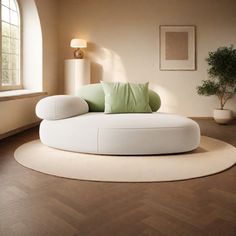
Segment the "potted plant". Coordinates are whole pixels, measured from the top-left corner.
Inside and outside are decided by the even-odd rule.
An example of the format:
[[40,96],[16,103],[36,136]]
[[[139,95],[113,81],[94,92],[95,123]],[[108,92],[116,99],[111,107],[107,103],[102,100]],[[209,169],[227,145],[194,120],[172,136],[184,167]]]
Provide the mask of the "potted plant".
[[221,47],[217,49],[217,50],[213,52],[209,52],[208,58],[206,60],[210,68],[208,70],[209,80],[203,80],[202,85],[197,87],[197,94],[207,96],[216,95],[220,102],[220,108],[214,110],[213,116],[215,121],[220,124],[227,124],[232,118],[232,111],[224,108],[227,101],[233,97],[236,93],[236,50],[233,46],[227,47]]

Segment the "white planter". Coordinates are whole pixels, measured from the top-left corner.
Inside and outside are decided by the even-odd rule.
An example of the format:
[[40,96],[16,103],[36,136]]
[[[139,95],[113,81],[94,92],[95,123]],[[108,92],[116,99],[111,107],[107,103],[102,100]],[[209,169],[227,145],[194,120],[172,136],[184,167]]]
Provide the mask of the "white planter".
[[213,117],[215,121],[219,124],[226,124],[230,122],[233,118],[232,113],[232,111],[227,109],[222,110],[220,109],[215,109],[213,112]]

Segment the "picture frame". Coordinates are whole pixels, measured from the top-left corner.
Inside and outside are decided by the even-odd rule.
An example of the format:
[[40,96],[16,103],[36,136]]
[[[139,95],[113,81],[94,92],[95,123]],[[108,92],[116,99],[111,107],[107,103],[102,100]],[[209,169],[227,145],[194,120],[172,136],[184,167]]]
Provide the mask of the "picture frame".
[[159,67],[161,71],[166,71],[170,70],[179,71],[183,70],[189,71],[196,70],[196,26],[192,25],[160,25],[159,30],[159,56],[160,54],[159,61]]

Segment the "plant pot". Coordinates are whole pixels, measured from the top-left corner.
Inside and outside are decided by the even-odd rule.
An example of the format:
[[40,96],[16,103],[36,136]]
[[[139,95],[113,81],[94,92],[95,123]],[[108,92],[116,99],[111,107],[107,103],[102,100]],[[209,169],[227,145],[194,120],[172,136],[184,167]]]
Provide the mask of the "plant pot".
[[213,113],[213,117],[216,123],[221,124],[225,124],[229,123],[233,118],[232,113],[232,111],[227,109],[220,110],[222,109],[214,109]]

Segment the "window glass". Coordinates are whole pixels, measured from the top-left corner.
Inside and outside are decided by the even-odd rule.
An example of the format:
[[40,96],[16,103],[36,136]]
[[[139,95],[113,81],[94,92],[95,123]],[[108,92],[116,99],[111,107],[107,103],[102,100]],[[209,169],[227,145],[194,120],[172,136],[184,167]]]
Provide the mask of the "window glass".
[[0,79],[0,90],[16,89],[16,87],[20,87],[21,83],[20,74],[20,22],[19,11],[18,6],[16,0],[1,0],[1,31],[0,30],[1,36],[1,65],[0,70],[1,68]]

